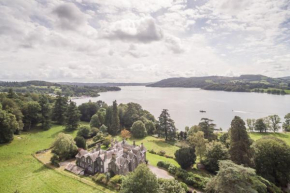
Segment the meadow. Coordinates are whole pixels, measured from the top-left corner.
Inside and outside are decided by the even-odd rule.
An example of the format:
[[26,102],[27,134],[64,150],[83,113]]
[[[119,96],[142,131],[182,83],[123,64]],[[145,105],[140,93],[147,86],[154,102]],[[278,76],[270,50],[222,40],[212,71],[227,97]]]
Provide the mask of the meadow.
[[[83,193],[88,192],[92,193],[111,192],[111,191],[101,186],[97,187],[93,187],[85,184],[75,179],[66,176],[46,167],[35,159],[32,154],[39,150],[45,149],[50,147],[55,137],[58,133],[63,132],[64,126],[53,126],[49,131],[41,131],[37,129],[28,132],[24,132],[20,135],[16,136],[12,142],[8,144],[0,145],[0,172],[1,170],[0,179],[0,192],[7,193],[12,193],[17,191],[21,193],[61,193],[67,192],[70,193]],[[71,133],[71,135],[75,136],[76,132]]]

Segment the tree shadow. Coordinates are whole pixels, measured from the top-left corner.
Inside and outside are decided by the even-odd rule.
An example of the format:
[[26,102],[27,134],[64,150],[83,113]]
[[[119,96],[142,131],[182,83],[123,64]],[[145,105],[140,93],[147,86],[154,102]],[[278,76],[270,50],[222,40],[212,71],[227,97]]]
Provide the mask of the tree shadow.
[[47,166],[43,165],[37,169],[33,171],[33,173],[37,173],[42,172],[47,169],[48,169]]

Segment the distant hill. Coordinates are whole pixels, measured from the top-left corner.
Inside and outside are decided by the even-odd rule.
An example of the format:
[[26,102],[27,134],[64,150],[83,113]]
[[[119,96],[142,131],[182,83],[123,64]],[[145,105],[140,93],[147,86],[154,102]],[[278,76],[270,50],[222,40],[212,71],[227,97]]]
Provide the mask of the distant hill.
[[290,76],[286,76],[288,77],[282,77],[279,79],[290,80]]
[[195,88],[199,88],[207,90],[220,90],[224,91],[247,92],[264,92],[276,94],[285,94],[289,91],[290,94],[290,79],[277,78],[273,78],[262,75],[242,75],[238,77],[215,76],[197,77],[191,77],[187,78],[183,77],[175,78],[171,78],[165,79],[155,83],[146,86],[153,87],[176,87]]
[[64,85],[68,85],[85,86],[90,86],[88,87],[95,86],[102,86],[106,87],[119,86],[145,86],[153,83],[87,83],[71,82],[58,82],[58,84]]
[[43,81],[33,80],[32,81],[16,82],[0,81],[0,92],[7,92],[11,87],[15,92],[20,93],[29,93],[50,94],[57,94],[55,93],[60,92],[64,95],[69,96],[88,96],[95,97],[99,96],[100,91],[101,92],[112,91],[117,91],[122,90],[118,87],[114,86],[99,86],[95,85],[87,86],[84,83],[83,85],[79,84],[80,85],[72,84],[61,84]]

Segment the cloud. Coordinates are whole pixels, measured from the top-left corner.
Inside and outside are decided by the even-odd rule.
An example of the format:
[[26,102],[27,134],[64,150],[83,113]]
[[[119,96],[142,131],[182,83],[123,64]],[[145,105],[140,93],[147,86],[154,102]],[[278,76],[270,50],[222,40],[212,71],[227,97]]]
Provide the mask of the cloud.
[[85,16],[79,9],[75,4],[70,3],[66,3],[56,7],[53,11],[53,13],[57,16],[58,20],[58,21],[57,25],[62,29],[67,30],[75,30],[86,24],[86,18]]
[[149,17],[148,17],[137,20],[124,20],[118,21],[112,24],[109,27],[103,35],[104,38],[112,40],[117,40],[133,42],[149,43],[154,41],[158,41],[162,39],[163,37],[163,32],[161,28],[157,26],[154,19]]
[[181,40],[178,38],[173,36],[169,36],[169,34],[165,39],[166,45],[173,53],[178,54],[183,53],[185,50],[182,44],[181,45]]

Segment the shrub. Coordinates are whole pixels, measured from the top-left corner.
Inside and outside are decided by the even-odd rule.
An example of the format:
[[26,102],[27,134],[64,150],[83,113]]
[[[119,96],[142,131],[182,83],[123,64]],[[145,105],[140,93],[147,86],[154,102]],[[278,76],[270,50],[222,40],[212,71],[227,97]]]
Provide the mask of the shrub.
[[100,174],[96,174],[98,175],[94,177],[93,180],[94,182],[102,184],[106,184],[107,182],[107,176],[105,174],[101,173]]
[[81,136],[76,136],[74,140],[76,143],[77,147],[81,148],[86,149],[86,140]]
[[159,161],[157,164],[158,167],[163,168],[164,166],[164,162],[163,161]]
[[153,150],[148,150],[149,153],[156,154],[156,152],[152,149]]
[[79,129],[78,133],[77,131],[77,136],[81,136],[85,138],[86,139],[90,137],[91,131],[89,127],[87,126],[81,126]]
[[168,171],[170,174],[174,174],[174,176],[177,170],[177,167],[171,164],[170,165],[168,168]]
[[157,153],[157,154],[161,156],[163,156],[167,153],[166,152],[162,150]]
[[110,182],[114,184],[121,184],[122,182],[122,176],[120,175],[116,175],[110,179]]
[[183,181],[185,181],[188,176],[188,175],[187,171],[181,168],[178,168],[175,174],[175,176]]
[[203,177],[196,174],[191,173],[193,172],[188,172],[188,176],[185,181],[186,184],[190,186],[194,186],[192,187],[199,189],[203,189],[205,188],[207,183],[210,180],[207,178]]
[[176,160],[183,169],[186,169],[190,167],[195,163],[196,159],[195,150],[194,148],[186,147],[187,148],[182,148],[176,151],[175,154]]
[[96,141],[94,142],[101,140],[105,139],[104,138],[103,133],[102,132],[98,132],[96,136],[94,138],[93,136],[93,141]]
[[61,166],[59,164],[59,156],[55,154],[53,154],[53,157],[52,155],[50,162],[51,160],[51,164],[57,167]]
[[96,136],[99,131],[99,129],[95,127],[91,128],[90,138],[91,137],[92,137]]
[[103,146],[104,145],[107,147],[109,147],[110,144],[112,139],[111,135],[109,135],[106,137],[105,138],[103,142]]
[[186,184],[182,182],[180,182],[181,185],[183,189],[187,192],[188,190],[188,188]]

